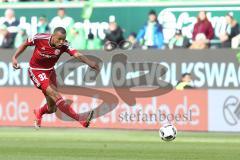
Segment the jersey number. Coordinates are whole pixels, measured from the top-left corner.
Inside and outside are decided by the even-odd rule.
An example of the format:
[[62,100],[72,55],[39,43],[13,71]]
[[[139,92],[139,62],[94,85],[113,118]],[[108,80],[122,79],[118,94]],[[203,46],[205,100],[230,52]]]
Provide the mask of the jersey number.
[[45,73],[42,73],[37,76],[41,79],[39,80],[42,81],[49,79],[47,78]]

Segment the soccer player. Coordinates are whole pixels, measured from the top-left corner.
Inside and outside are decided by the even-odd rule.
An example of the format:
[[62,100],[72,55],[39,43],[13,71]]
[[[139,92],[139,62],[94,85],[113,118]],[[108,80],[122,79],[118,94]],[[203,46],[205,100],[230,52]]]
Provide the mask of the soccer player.
[[76,50],[70,48],[68,43],[66,40],[66,30],[61,27],[57,27],[52,34],[36,34],[31,40],[30,38],[21,45],[16,51],[12,58],[12,64],[15,69],[20,69],[17,59],[24,51],[28,46],[35,46],[33,54],[30,61],[29,70],[28,70],[30,78],[33,82],[36,87],[42,90],[43,93],[46,98],[47,102],[45,105],[38,109],[34,109],[34,113],[36,118],[34,122],[35,128],[38,129],[41,127],[41,122],[43,114],[50,114],[56,112],[57,108],[64,113],[75,120],[80,122],[83,127],[88,127],[93,116],[93,111],[91,111],[84,117],[80,117],[80,115],[75,112],[66,102],[62,97],[57,90],[56,76],[54,66],[58,60],[61,55],[65,52],[90,66],[92,69],[99,70],[99,67],[97,63],[89,59],[85,56],[80,53]]

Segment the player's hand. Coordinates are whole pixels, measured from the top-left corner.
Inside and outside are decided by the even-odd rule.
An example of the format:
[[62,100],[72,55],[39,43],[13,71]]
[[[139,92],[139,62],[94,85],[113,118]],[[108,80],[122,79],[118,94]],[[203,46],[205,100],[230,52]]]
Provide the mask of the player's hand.
[[12,65],[14,69],[20,69],[20,64],[19,66],[18,62],[16,58],[12,58]]

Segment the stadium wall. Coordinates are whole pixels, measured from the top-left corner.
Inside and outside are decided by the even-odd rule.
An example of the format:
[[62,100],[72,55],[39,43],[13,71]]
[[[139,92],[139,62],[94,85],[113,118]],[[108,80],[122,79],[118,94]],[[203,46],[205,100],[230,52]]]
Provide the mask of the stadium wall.
[[[100,116],[94,120],[93,127],[98,128],[133,129],[157,129],[163,124],[173,120],[179,130],[186,131],[240,131],[239,122],[239,112],[240,108],[239,97],[240,74],[239,65],[235,57],[237,50],[222,49],[220,50],[203,50],[199,51],[183,50],[150,50],[144,51],[140,50],[107,52],[103,51],[86,51],[86,55],[91,55],[97,57],[103,61],[102,69],[99,75],[99,79],[94,84],[92,81],[84,84],[84,78],[87,72],[86,68],[82,70],[75,70],[65,77],[64,81],[66,86],[70,88],[72,92],[65,92],[64,97],[72,100],[72,107],[81,113],[96,107],[104,101],[101,97],[94,95],[87,95],[86,92],[89,88],[93,89],[97,89],[96,93],[110,94],[106,99],[115,99],[116,104],[107,108],[102,108],[97,114]],[[11,56],[14,50],[4,50],[0,49],[1,56],[0,67],[0,126],[32,126],[34,117],[32,111],[45,103],[44,97],[39,89],[34,88],[27,74],[28,62],[31,56],[31,50],[28,50],[20,59],[21,70],[14,71],[11,66]],[[142,96],[136,96],[136,105],[130,106],[111,82],[113,74],[112,70],[114,67],[112,64],[112,58],[120,54],[126,55],[128,63],[144,63],[142,62],[160,63],[168,69],[165,76],[156,77],[174,85],[181,74],[187,72],[192,73],[194,79],[193,84],[198,88],[190,90],[180,91],[172,90],[160,95],[140,97]],[[65,119],[61,113],[44,116],[43,126],[52,127],[79,127],[78,123]],[[71,61],[71,57],[64,55],[61,58],[57,68],[62,65],[64,61]],[[125,95],[131,97],[133,93],[129,92]],[[71,63],[67,63],[69,66],[76,67]],[[153,77],[159,76],[156,72]],[[77,68],[83,68],[86,66],[81,66]],[[76,88],[80,86],[84,88]]]

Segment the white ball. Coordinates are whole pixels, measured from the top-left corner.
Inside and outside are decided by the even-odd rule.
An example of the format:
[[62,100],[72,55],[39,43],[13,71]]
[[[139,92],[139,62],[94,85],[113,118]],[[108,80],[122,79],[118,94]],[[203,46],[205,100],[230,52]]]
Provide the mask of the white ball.
[[177,130],[175,126],[171,124],[166,124],[162,126],[159,130],[159,136],[160,136],[162,140],[167,141],[171,141],[175,139],[177,134]]

